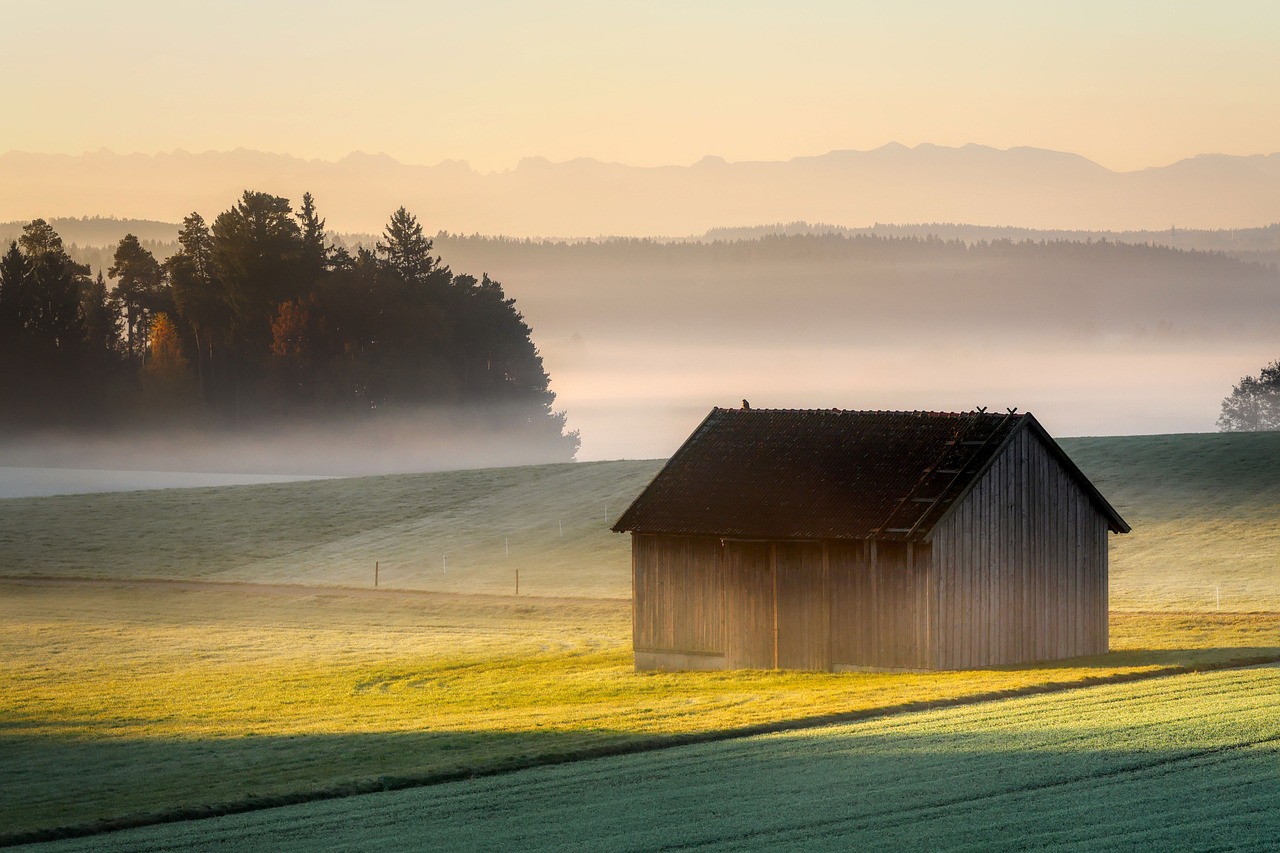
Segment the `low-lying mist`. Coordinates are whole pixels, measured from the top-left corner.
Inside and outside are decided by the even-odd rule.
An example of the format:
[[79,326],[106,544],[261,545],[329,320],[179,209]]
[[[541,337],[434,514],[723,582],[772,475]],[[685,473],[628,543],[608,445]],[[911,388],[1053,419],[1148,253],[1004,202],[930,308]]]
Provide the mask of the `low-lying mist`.
[[937,241],[794,237],[701,246],[620,245],[612,258],[600,246],[507,249],[497,263],[466,255],[465,260],[508,282],[532,328],[570,427],[582,430],[581,459],[666,456],[673,451],[713,405],[736,406],[746,397],[755,407],[967,410],[975,406],[1031,410],[1058,436],[1213,431],[1222,400],[1239,379],[1280,355],[1280,278],[1275,269],[1215,254],[1111,243],[1003,243],[970,245]]
[[169,429],[100,431],[48,430],[0,437],[0,466],[44,468],[82,468],[268,475],[353,476],[536,464],[563,460],[563,450],[534,442],[502,412],[474,407],[463,409],[421,407],[371,418],[294,421],[236,430],[215,430],[186,427]]
[[[976,406],[1033,411],[1056,436],[1213,431],[1222,400],[1241,377],[1280,357],[1280,272],[1215,253],[1100,241],[977,242],[830,234],[796,234],[719,242],[672,244],[632,240],[575,244],[455,237],[440,242],[441,260],[455,268],[486,271],[505,286],[530,326],[569,429],[581,431],[580,460],[666,457],[714,406],[738,406],[745,397],[756,407],[967,410]],[[556,458],[515,430],[493,428],[493,417],[426,409],[367,421],[292,422],[290,426],[222,432],[191,429],[85,434],[56,433],[0,441],[0,464],[306,475],[374,474],[545,462]]]

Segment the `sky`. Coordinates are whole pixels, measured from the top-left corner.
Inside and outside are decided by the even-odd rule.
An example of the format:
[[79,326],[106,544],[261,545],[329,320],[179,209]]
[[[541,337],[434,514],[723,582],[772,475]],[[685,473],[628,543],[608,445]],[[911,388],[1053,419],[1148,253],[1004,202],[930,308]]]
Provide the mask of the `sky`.
[[691,164],[707,154],[739,160],[774,160],[887,144],[1030,146],[1078,153],[1116,171],[1163,165],[1200,153],[1254,154],[1280,151],[1280,5],[1273,2],[775,2],[502,2],[434,3],[229,0],[216,4],[141,1],[20,3],[5,0],[0,68],[6,81],[0,150],[74,154],[106,148],[117,153],[253,149],[333,161],[356,149],[425,165],[459,159],[482,171],[502,171],[533,155],[559,161],[582,157],[638,165]]

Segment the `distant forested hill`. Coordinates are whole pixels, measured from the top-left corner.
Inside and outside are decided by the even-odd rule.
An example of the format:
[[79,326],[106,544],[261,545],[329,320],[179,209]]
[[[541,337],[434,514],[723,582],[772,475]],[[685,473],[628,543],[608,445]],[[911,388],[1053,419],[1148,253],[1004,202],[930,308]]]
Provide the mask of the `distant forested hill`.
[[[939,222],[898,224],[880,223],[862,229],[798,221],[750,226],[713,228],[702,234],[680,239],[661,239],[652,242],[734,242],[782,236],[824,236],[935,237],[972,243],[1010,240],[1137,243],[1178,249],[1220,252],[1237,259],[1265,263],[1280,263],[1280,223],[1250,228],[1208,230],[1171,228],[1158,231],[1045,230],[1010,226],[984,226],[961,223]],[[47,220],[69,246],[73,257],[98,269],[100,258],[108,258],[103,267],[109,265],[110,254],[125,234],[133,234],[161,260],[178,251],[178,223],[96,216],[92,217],[55,217]],[[532,243],[556,245],[587,242],[624,245],[636,242],[625,238],[565,241],[496,237],[478,239],[528,246]],[[331,241],[352,251],[361,245],[372,247],[378,238],[371,233],[330,233]],[[5,244],[18,238],[28,221],[0,222],[0,243]],[[440,232],[435,239],[440,247],[474,240],[478,237]]]
[[445,262],[521,283],[521,297],[544,334],[597,331],[662,339],[690,334],[704,341],[740,341],[757,333],[772,341],[832,337],[964,339],[973,335],[1132,336],[1201,337],[1224,334],[1268,336],[1280,331],[1280,275],[1273,266],[1241,261],[1223,254],[1103,240],[998,240],[970,243],[955,238],[830,233],[780,235],[710,242],[658,242],[647,240],[559,243],[439,234],[435,242]]

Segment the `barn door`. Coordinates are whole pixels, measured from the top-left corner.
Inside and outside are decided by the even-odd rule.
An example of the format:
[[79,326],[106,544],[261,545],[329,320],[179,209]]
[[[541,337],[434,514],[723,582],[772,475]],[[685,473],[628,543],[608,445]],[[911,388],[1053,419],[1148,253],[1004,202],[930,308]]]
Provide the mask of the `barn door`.
[[731,668],[770,668],[774,666],[774,614],[773,575],[769,543],[726,541],[724,546],[725,592],[725,640],[727,665]]
[[827,594],[824,581],[823,549],[820,543],[778,543],[774,548],[776,578],[775,585],[777,616],[777,666],[784,669],[829,670]]

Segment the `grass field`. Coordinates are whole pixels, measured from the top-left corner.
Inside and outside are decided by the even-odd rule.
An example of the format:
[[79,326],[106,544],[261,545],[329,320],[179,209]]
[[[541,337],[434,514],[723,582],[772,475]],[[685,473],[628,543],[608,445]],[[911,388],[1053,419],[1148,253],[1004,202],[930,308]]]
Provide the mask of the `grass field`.
[[[886,710],[1168,670],[1280,657],[1280,434],[1077,439],[1063,444],[1135,528],[1132,535],[1112,538],[1112,655],[1036,667],[926,674],[699,673],[670,675],[633,673],[629,645],[629,544],[607,527],[660,466],[653,461],[582,464],[251,486],[5,500],[0,505],[0,585],[0,837],[55,826],[109,824],[131,815],[229,808],[511,769],[778,722]],[[379,562],[382,588],[371,590],[374,561]],[[521,597],[510,595],[519,568]]]
[[629,539],[608,531],[614,519],[654,475],[661,463],[624,461],[328,480],[293,483],[0,500],[0,575],[163,578],[372,587],[377,562],[380,587],[512,595],[518,570],[522,594],[629,598]]
[[1063,446],[1134,528],[1130,535],[1112,537],[1111,605],[1113,609],[1280,610],[1280,432],[1120,437],[1063,440]]
[[1017,850],[1056,847],[1087,849],[1273,849],[1280,832],[1280,716],[1273,712],[1280,695],[1280,669],[1270,667],[1183,676],[994,702],[835,726],[524,771],[508,775],[128,831],[111,836],[51,845],[50,850],[163,850],[184,848],[253,850],[371,849],[388,851],[429,849],[554,850],[778,849]]
[[853,673],[838,675],[788,672],[636,674],[631,667],[628,606],[625,602],[173,583],[0,582],[0,812],[0,834],[178,808],[210,806],[320,791],[360,790],[400,781],[532,765],[561,757],[779,721],[903,706],[1185,666],[1280,657],[1280,614],[1120,614],[1115,619],[1112,655],[1045,666],[926,674]]
[[[629,542],[607,528],[661,466],[657,460],[585,463],[266,485],[0,500],[0,575],[172,578],[371,587],[376,561],[383,587],[512,594],[518,569],[523,594],[630,598]],[[1280,610],[1280,432],[1067,439],[1061,443],[1135,529],[1129,535],[1112,537],[1111,603],[1114,610]]]

